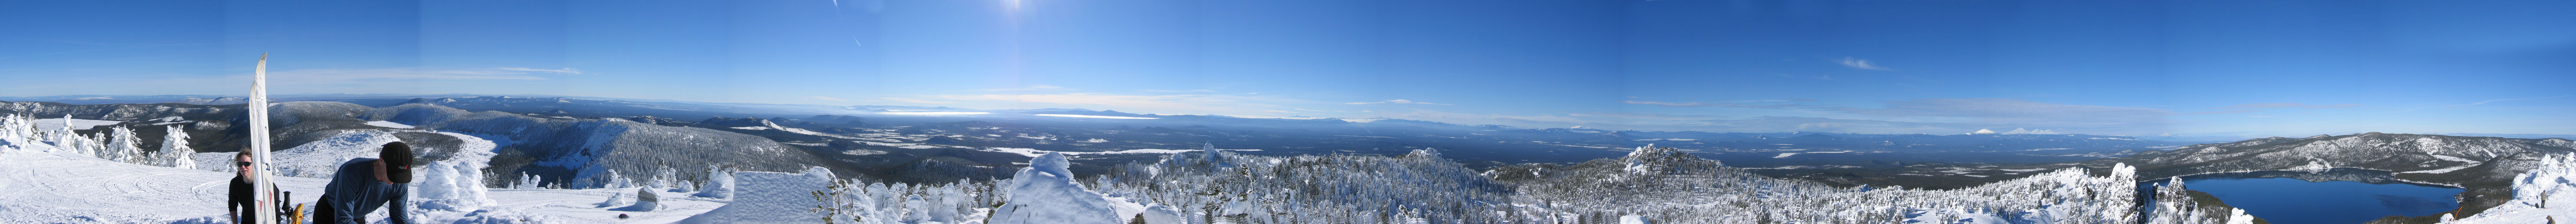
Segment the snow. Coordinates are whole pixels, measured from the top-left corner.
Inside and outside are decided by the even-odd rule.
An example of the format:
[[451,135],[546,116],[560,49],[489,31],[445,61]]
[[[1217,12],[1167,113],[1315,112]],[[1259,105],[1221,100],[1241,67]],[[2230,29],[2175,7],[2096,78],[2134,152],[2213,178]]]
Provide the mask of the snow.
[[810,209],[823,205],[811,194],[827,190],[834,177],[832,173],[819,167],[815,167],[799,174],[768,172],[741,172],[733,174],[736,190],[733,201],[710,211],[683,219],[678,223],[804,223],[815,222],[817,217],[823,217]]
[[2399,172],[2402,173],[2447,173],[2458,170],[2477,166],[2478,164],[2470,164],[2466,165],[2446,168],[2441,169],[2429,170],[2415,171]]
[[1030,166],[1020,170],[1009,182],[1007,189],[1008,201],[993,214],[991,223],[1031,223],[1035,222],[1081,224],[1110,224],[1119,223],[1121,217],[1115,217],[1116,212],[1109,201],[1105,200],[1103,195],[1088,190],[1076,183],[1073,174],[1067,169],[1069,164],[1061,153],[1047,153],[1032,160]]
[[1620,224],[1651,224],[1651,222],[1647,221],[1644,216],[1640,215],[1627,215],[1620,218]]
[[[225,203],[229,192],[228,183],[234,174],[113,162],[57,150],[52,152],[0,153],[0,184],[0,198],[8,198],[0,206],[0,223],[140,223],[225,215]],[[282,191],[305,192],[292,195],[291,201],[312,201],[317,199],[326,180],[290,177],[274,179]],[[43,145],[31,145],[40,148],[51,148]],[[137,208],[156,208],[143,211]]]
[[2002,224],[2011,223],[2004,218],[2000,217],[1995,214],[1984,212],[1973,212],[1956,209],[1929,209],[1925,210],[1918,210],[1909,214],[1911,217],[1900,223],[1936,223],[1949,224],[1953,223],[1972,224]]
[[1177,209],[1157,203],[1147,204],[1142,214],[1147,224],[1184,224]]
[[1790,154],[1842,154],[1842,152],[1780,152],[1780,154],[1772,154],[1772,157],[1790,157]]
[[36,119],[31,122],[35,125],[35,130],[55,130],[65,126],[67,119],[71,127],[76,130],[90,130],[97,126],[118,124],[122,121],[59,118],[52,118],[50,119]]
[[1158,119],[1160,118],[1137,117],[1106,116],[1090,115],[1083,115],[1061,114],[1033,114],[1039,116],[1064,117],[1081,118],[1092,118],[1115,119]]
[[374,126],[405,129],[414,128],[414,126],[388,121],[371,121],[365,123],[365,124]]
[[[2513,198],[2502,205],[2471,216],[2459,219],[2456,223],[2544,223],[2554,221],[2561,223],[2576,222],[2576,154],[2545,155],[2532,170],[2519,174],[2513,180]],[[2554,218],[2570,218],[2568,219],[2551,220]]]
[[1850,153],[1854,151],[1833,151],[1831,152],[1805,152],[1785,153],[1781,153],[1775,156],[1771,158],[1788,158],[1795,155],[1806,153]]

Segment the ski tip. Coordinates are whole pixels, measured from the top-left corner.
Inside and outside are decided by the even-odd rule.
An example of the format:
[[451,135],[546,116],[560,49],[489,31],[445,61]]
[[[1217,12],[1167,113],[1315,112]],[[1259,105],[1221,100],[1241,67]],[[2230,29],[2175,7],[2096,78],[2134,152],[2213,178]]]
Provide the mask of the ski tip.
[[263,52],[260,58],[260,60],[262,60],[264,61],[268,55],[268,53],[267,52]]

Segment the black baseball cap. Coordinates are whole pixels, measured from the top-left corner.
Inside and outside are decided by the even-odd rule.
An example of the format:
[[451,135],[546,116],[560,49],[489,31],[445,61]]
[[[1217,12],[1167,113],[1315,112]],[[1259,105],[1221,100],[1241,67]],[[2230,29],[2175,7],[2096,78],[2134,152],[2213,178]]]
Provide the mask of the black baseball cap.
[[410,183],[412,180],[411,170],[414,160],[410,148],[406,143],[400,142],[391,142],[382,146],[379,159],[385,164],[386,179],[395,183]]

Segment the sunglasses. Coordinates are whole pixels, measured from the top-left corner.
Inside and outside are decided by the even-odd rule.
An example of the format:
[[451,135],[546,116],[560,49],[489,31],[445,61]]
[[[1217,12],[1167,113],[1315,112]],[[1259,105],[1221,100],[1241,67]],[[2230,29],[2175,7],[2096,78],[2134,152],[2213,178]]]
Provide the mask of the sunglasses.
[[236,161],[236,166],[250,166],[254,163],[251,162],[243,161]]

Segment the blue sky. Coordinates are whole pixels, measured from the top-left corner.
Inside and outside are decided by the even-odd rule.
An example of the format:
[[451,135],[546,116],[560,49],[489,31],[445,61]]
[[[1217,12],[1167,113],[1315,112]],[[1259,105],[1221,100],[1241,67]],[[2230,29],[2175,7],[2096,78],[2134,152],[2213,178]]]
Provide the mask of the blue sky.
[[2576,12],[2576,2],[2560,1],[1710,1],[1686,0],[1631,1],[1251,1],[847,0],[843,1],[22,1],[0,2],[0,73],[9,83],[0,96],[190,94],[241,95],[253,60],[262,52],[272,53],[273,93],[417,93],[534,94],[766,103],[1112,109],[1132,113],[1416,119],[1466,124],[1730,132],[1962,133],[1979,129],[2043,129],[2084,134],[2297,136],[2367,132],[2576,134],[2576,90]]

